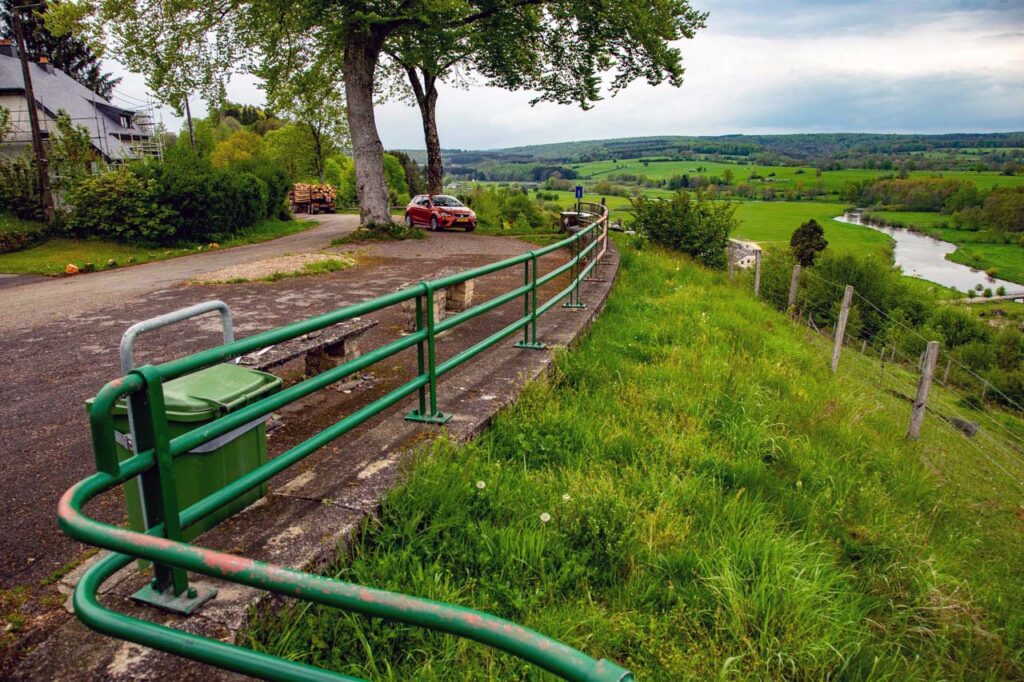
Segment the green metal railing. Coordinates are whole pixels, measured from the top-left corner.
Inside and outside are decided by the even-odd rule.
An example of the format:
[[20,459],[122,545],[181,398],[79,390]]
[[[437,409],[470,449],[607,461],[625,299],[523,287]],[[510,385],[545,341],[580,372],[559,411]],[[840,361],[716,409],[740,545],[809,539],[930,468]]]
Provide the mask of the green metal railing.
[[[567,307],[582,307],[578,287],[607,251],[607,212],[603,205],[588,205],[592,222],[560,242],[505,260],[432,281],[163,364],[143,366],[103,387],[94,399],[89,415],[97,472],[69,489],[61,499],[57,517],[64,532],[77,540],[114,552],[87,570],[72,596],[75,612],[87,626],[99,632],[237,672],[270,679],[353,679],[319,669],[107,610],[96,598],[103,582],[136,559],[152,561],[155,576],[148,588],[150,602],[186,615],[211,596],[188,585],[187,571],[329,606],[461,636],[510,653],[568,680],[628,680],[633,675],[611,661],[594,659],[555,640],[511,622],[473,610],[335,580],[188,544],[182,538],[182,532],[382,411],[417,393],[419,405],[406,418],[440,424],[451,417],[438,410],[437,379],[522,329],[523,337],[515,346],[532,349],[545,347],[537,335],[537,318],[568,297]],[[418,322],[413,333],[171,439],[164,409],[163,383],[214,365],[415,298]],[[417,349],[417,376],[185,509],[178,509],[173,462],[174,458],[413,346]],[[523,285],[443,320],[434,320],[434,296],[437,291],[516,266],[524,267]],[[91,499],[137,477],[141,480],[149,526],[145,533],[123,529],[91,519],[81,511]],[[437,360],[435,336],[518,298],[523,297],[523,317],[442,362]],[[120,400],[127,400],[138,454],[118,462],[112,412]],[[572,251],[568,261],[540,275],[539,258],[563,249]],[[538,301],[538,289],[568,272],[571,282],[543,303]]]

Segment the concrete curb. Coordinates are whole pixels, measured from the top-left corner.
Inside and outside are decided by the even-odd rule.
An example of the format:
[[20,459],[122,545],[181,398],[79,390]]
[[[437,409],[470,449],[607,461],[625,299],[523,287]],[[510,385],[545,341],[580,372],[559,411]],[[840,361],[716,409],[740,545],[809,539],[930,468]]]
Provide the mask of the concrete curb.
[[[435,427],[414,424],[399,417],[410,406],[401,403],[389,416],[352,439],[343,438],[299,465],[300,471],[284,484],[271,490],[268,496],[202,536],[202,545],[285,566],[314,572],[333,561],[354,530],[379,510],[380,500],[399,481],[412,450],[442,433]],[[461,367],[440,381],[439,396],[443,396],[443,409],[455,415],[443,431],[457,443],[474,439],[490,425],[497,413],[515,400],[529,382],[549,373],[556,349],[574,346],[604,307],[618,273],[619,255],[612,243],[595,279],[581,284],[582,299],[589,307],[578,310],[555,308],[538,321],[538,335],[549,347],[541,352],[514,348],[510,342],[495,346],[482,357]],[[12,679],[139,680],[160,679],[190,680],[235,679],[239,676],[127,642],[109,638],[88,630],[71,616],[13,670]],[[127,568],[104,586],[103,603],[119,611],[175,628],[233,642],[255,611],[276,606],[279,598],[267,592],[196,576],[192,582],[218,588],[218,597],[187,620],[135,604],[129,596],[145,582],[145,576]],[[62,579],[62,591],[69,594],[79,577],[99,556]],[[353,472],[339,477],[338,471]]]

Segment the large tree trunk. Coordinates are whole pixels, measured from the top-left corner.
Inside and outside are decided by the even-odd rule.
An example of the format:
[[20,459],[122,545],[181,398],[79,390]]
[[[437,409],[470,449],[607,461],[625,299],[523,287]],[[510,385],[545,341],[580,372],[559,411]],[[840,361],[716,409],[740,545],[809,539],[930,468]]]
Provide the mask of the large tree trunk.
[[348,120],[352,145],[356,180],[356,193],[360,209],[361,225],[369,227],[392,223],[389,206],[388,193],[383,166],[383,147],[376,128],[373,104],[374,74],[381,49],[386,35],[379,32],[372,32],[368,35],[357,33],[350,34],[345,44],[344,65],[344,74]]
[[441,155],[441,149],[436,121],[436,105],[438,94],[436,87],[436,77],[424,72],[421,81],[420,76],[415,68],[407,68],[407,72],[421,115],[427,154],[427,175],[428,193],[433,194],[440,194],[443,190],[443,163]]

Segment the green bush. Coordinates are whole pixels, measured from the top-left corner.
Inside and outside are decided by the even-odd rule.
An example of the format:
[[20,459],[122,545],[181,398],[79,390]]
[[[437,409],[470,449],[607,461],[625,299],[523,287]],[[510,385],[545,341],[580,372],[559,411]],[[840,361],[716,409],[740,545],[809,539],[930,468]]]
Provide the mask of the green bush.
[[645,235],[652,243],[674,249],[688,254],[709,267],[722,268],[727,264],[726,249],[731,231],[736,227],[735,206],[729,203],[712,201],[699,192],[694,199],[688,192],[680,191],[669,200],[638,197],[633,203],[637,231]]
[[44,225],[40,223],[23,223],[11,229],[5,229],[0,215],[0,254],[13,252],[27,248],[46,239],[47,233]]
[[39,220],[43,219],[42,203],[38,185],[38,174],[33,160],[28,156],[22,156],[10,161],[0,162],[0,209],[24,220]]
[[266,217],[269,200],[268,184],[252,173],[239,173],[226,176],[230,188],[229,192],[236,200],[231,232],[247,227]]
[[78,236],[98,236],[121,241],[137,241],[161,243],[173,241],[176,236],[174,224],[170,219],[173,212],[159,201],[156,184],[152,179],[141,178],[128,170],[123,168],[116,171],[83,179],[68,193],[68,201],[73,207],[71,225]]

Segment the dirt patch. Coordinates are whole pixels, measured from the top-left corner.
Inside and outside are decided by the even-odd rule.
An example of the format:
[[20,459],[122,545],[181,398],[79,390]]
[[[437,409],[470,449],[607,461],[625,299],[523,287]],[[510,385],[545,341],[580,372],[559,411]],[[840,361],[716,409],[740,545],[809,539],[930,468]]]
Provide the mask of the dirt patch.
[[236,283],[251,281],[280,279],[284,277],[316,274],[348,268],[355,266],[355,258],[342,254],[333,255],[314,253],[304,253],[300,254],[292,254],[259,260],[229,267],[205,274],[198,278],[193,279],[190,283],[201,284]]

